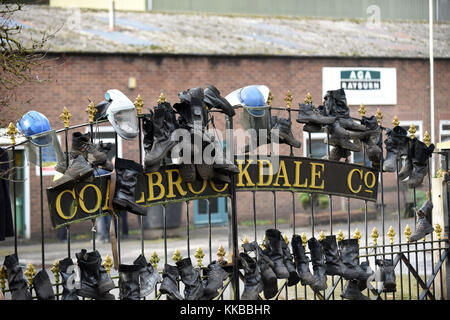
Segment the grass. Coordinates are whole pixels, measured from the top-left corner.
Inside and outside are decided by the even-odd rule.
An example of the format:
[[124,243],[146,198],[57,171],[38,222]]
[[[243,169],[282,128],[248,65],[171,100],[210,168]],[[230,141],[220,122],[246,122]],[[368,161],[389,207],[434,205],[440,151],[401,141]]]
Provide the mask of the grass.
[[[264,226],[273,225],[273,220],[270,219],[264,220],[257,219],[256,221],[256,225],[259,226]],[[245,226],[249,227],[254,225],[255,222],[252,220],[245,220],[239,222],[239,226]],[[276,220],[277,222],[277,224],[284,224],[289,223],[291,222],[287,219],[280,218]]]

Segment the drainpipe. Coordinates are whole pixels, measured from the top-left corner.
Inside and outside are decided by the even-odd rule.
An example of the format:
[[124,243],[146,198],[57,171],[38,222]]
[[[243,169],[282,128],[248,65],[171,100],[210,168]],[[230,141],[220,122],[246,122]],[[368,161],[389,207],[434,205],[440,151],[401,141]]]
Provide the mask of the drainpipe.
[[[429,50],[430,72],[430,119],[431,125],[430,130],[431,142],[435,144],[435,131],[434,98],[434,67],[433,44],[433,0],[429,0]],[[432,157],[432,167],[431,172],[433,176],[435,172],[435,161]]]
[[110,31],[114,31],[115,27],[115,1],[113,0],[110,1],[109,16],[109,29]]

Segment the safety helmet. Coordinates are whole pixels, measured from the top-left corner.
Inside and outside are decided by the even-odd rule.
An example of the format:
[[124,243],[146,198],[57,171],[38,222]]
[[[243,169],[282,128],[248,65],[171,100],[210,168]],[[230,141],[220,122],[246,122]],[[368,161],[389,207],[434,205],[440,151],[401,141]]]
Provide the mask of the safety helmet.
[[119,136],[126,140],[130,140],[136,138],[139,132],[138,129],[138,121],[134,105],[131,100],[127,97],[120,91],[116,89],[111,89],[106,92],[105,96],[105,100],[110,103],[108,109],[106,110],[106,114],[109,121]]
[[40,146],[44,146],[48,145],[52,142],[52,138],[47,134],[51,131],[51,127],[49,121],[46,116],[39,112],[32,110],[23,115],[16,125],[18,131],[31,140],[35,144]]
[[264,115],[265,111],[268,107],[267,103],[270,89],[264,85],[250,85],[245,87],[235,90],[225,97],[231,105],[241,105],[252,115],[256,117],[260,117]]

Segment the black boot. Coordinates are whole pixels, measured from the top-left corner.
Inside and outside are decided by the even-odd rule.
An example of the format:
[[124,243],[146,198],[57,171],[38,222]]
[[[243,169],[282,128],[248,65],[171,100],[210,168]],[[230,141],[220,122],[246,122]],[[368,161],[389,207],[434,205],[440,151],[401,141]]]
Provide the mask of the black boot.
[[303,131],[307,132],[314,133],[322,132],[322,125],[310,123],[308,123],[303,126]]
[[259,293],[263,291],[263,284],[260,269],[256,261],[252,258],[246,253],[240,252],[239,254],[242,267],[244,271],[244,289],[242,294],[240,298],[242,300],[258,300]]
[[287,285],[290,286],[296,285],[300,280],[300,278],[297,272],[295,265],[293,261],[293,257],[289,248],[285,240],[284,240],[282,236],[280,241],[284,257],[284,263],[289,273],[289,275]]
[[203,133],[207,123],[207,110],[204,101],[204,93],[202,88],[198,87],[196,88],[192,88],[185,91],[179,93],[178,95],[182,103],[177,103],[173,106],[175,110],[179,113],[182,119],[180,119],[183,127],[190,130],[191,134],[198,135],[203,139]]
[[285,258],[284,259],[284,254],[282,248],[281,241],[284,241],[279,230],[275,229],[267,229],[265,233],[268,244],[269,249],[268,250],[268,255],[270,259],[274,262],[274,271],[278,279],[288,279],[290,274],[284,262]]
[[272,116],[272,122],[271,137],[272,141],[275,137],[278,137],[278,143],[280,144],[284,143],[296,148],[301,148],[301,142],[295,139],[292,132],[291,125],[291,120],[284,118],[277,118],[276,116]]
[[224,113],[230,117],[234,116],[235,112],[233,108],[229,102],[224,98],[221,96],[219,91],[216,87],[212,85],[208,85],[204,91],[204,98],[203,100],[207,106],[214,108],[221,109]]
[[340,255],[344,264],[348,268],[348,272],[345,274],[348,276],[343,278],[347,280],[351,279],[355,279],[363,281],[366,281],[370,274],[366,273],[361,267],[359,263],[359,248],[358,239],[345,239],[339,242]]
[[206,284],[204,287],[202,300],[204,299],[208,300],[212,299],[220,293],[218,291],[223,288],[223,281],[227,280],[228,274],[220,265],[217,261],[214,261],[209,264],[205,270],[207,278],[206,279]]
[[161,161],[151,161],[151,164],[149,160],[151,158],[150,154],[153,146],[154,140],[154,130],[153,119],[154,115],[153,111],[149,108],[149,114],[143,115],[142,120],[143,142],[143,148],[145,153],[144,160],[144,170],[147,172],[153,172],[157,171],[160,167]]
[[278,292],[278,283],[276,275],[274,271],[273,272],[274,265],[273,261],[267,256],[255,240],[252,242],[243,244],[243,248],[246,253],[250,252],[254,252],[256,256],[256,260],[260,270],[264,288],[263,291],[265,299],[270,299],[274,297]]
[[341,297],[350,300],[370,300],[368,297],[362,294],[359,288],[359,281],[357,280],[348,280],[341,294]]
[[[407,144],[408,149],[406,159],[405,157],[403,165],[400,169],[399,167],[398,177],[399,181],[401,181],[405,179],[411,175],[413,168],[413,164],[412,160],[414,151],[414,145],[412,141],[408,141]],[[404,159],[400,158],[399,161],[399,166],[400,168],[401,161]]]
[[337,120],[334,124],[327,125],[326,129],[329,134],[328,144],[340,147],[351,151],[358,152],[362,149],[360,146],[350,141],[350,139],[359,139],[365,135],[358,132],[350,131],[342,127]]
[[55,296],[54,294],[52,285],[46,270],[43,269],[38,272],[33,279],[33,287],[36,293],[37,299],[40,300],[55,300]]
[[350,116],[350,111],[347,105],[345,90],[341,88],[341,89],[327,91],[327,93],[324,98],[325,102],[324,105],[326,113],[332,116],[336,116],[339,123],[342,128],[353,131],[365,131],[367,130],[365,126],[354,121],[352,119]]
[[381,128],[378,124],[378,121],[375,116],[367,117],[363,116],[361,122],[361,123],[367,127],[367,136],[360,140],[365,144],[365,152],[368,158],[372,162],[372,166],[378,170],[380,169],[380,164],[382,151],[380,142],[381,138]]
[[140,300],[140,286],[139,282],[140,266],[135,264],[131,265],[119,264],[119,300]]
[[195,164],[185,164],[183,163],[179,165],[179,168],[180,174],[184,182],[188,183],[192,183],[196,181],[197,173],[196,167]]
[[[112,144],[110,143],[105,143],[102,141],[100,141],[97,146],[98,151],[99,151],[105,154],[106,155],[109,153],[112,148]],[[113,166],[111,161],[107,158],[104,164],[99,165],[99,168],[101,168],[110,172],[114,170],[114,166]]]
[[[74,275],[74,270],[68,270],[70,266],[74,266],[73,262],[71,258],[66,258],[64,259],[59,261],[59,272],[61,276],[63,290],[61,300],[79,300],[78,296],[76,295],[76,291],[74,286],[74,282],[73,282],[69,280],[72,275]],[[69,283],[67,282],[70,281]]]
[[330,148],[330,152],[329,156],[325,156],[324,159],[338,161],[342,158],[347,159],[351,155],[350,151],[339,146],[333,146]]
[[161,284],[160,289],[161,294],[166,294],[169,301],[170,300],[184,300],[179,291],[177,283],[177,279],[179,275],[178,267],[167,264],[165,265],[162,276],[163,279]]
[[396,280],[395,269],[393,265],[393,261],[390,259],[376,259],[375,263],[380,269],[381,275],[382,273],[383,286],[382,291],[385,292],[396,292]]
[[346,266],[342,260],[340,253],[339,255],[338,247],[335,235],[329,235],[320,241],[325,255],[326,261],[326,275],[333,276],[337,275],[342,277],[347,280],[352,279],[358,278],[359,274],[356,270],[351,269]]
[[71,152],[75,155],[83,155],[91,164],[96,166],[101,165],[105,163],[107,159],[107,155],[103,152],[99,151],[97,147],[91,141],[90,137],[90,133],[83,134],[80,132],[74,132],[72,135],[72,139]]
[[114,207],[118,209],[118,211],[127,211],[138,215],[147,216],[147,209],[137,204],[135,200],[135,190],[139,175],[143,173],[142,166],[132,160],[117,158],[115,162],[116,172],[116,183],[114,196],[112,202]]
[[72,158],[69,162],[69,167],[65,171],[63,176],[56,180],[52,181],[52,188],[62,187],[66,186],[71,183],[74,183],[80,181],[84,181],[93,176],[94,170],[89,162],[85,159],[83,155],[79,155]]
[[324,256],[320,242],[314,237],[308,240],[308,246],[310,251],[312,266],[313,264],[314,283],[309,286],[315,291],[327,290],[327,285],[326,268]]
[[8,281],[8,286],[11,293],[12,300],[31,300],[32,296],[29,290],[27,282],[24,277],[22,267],[18,264],[17,255],[13,254],[5,257],[3,265],[4,265]]
[[140,267],[139,275],[140,287],[140,297],[143,298],[150,294],[155,288],[157,282],[161,280],[161,278],[157,270],[153,267],[151,263],[147,263],[146,258],[142,254],[132,263]]
[[[320,126],[323,125],[330,124],[336,121],[336,118],[337,117],[325,114],[323,106],[316,108],[311,104],[303,104],[299,103],[299,112],[296,121],[300,123],[311,124]],[[305,131],[305,126],[304,129]]]
[[392,130],[388,128],[386,132],[387,138],[384,142],[386,150],[386,156],[383,162],[383,171],[388,172],[394,172],[396,169],[396,161],[399,160],[402,155],[407,155],[408,153],[409,139],[407,135],[407,131],[403,128],[399,126],[395,126]]
[[190,258],[185,258],[176,262],[176,263],[181,279],[185,286],[184,292],[185,300],[199,300],[203,295],[203,287],[200,272],[193,267],[192,263]]
[[434,231],[434,229],[431,223],[431,216],[433,205],[431,201],[427,200],[420,209],[416,211],[417,220],[415,232],[412,234],[409,240],[410,242],[414,242],[419,240],[423,238]]
[[315,279],[310,271],[309,266],[309,261],[305,253],[302,240],[300,235],[294,234],[292,238],[291,244],[298,274],[300,278],[301,283],[303,286],[307,285],[311,285],[314,283]]
[[425,143],[415,138],[411,143],[415,146],[411,149],[413,150],[412,158],[412,162],[413,168],[406,185],[410,188],[415,188],[422,184],[423,180],[425,176],[428,172],[428,167],[429,159],[431,156],[434,149],[434,144],[431,144],[428,148]]

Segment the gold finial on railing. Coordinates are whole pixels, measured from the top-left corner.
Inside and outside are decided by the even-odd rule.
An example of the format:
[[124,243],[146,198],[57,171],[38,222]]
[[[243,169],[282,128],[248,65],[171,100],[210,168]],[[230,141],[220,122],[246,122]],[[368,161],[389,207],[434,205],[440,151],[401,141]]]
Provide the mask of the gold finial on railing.
[[362,118],[366,113],[366,110],[364,104],[360,104],[360,109],[359,107],[358,112]]
[[283,238],[287,245],[289,244],[289,240],[286,234],[284,232],[283,237]]
[[63,122],[64,123],[64,127],[67,128],[69,127],[69,123],[72,116],[67,107],[64,107],[62,112],[59,117]]
[[136,109],[138,115],[141,114],[142,109],[144,105],[143,102],[143,101],[140,95],[138,93],[138,95],[135,101],[134,100],[134,105]]
[[392,123],[394,126],[398,126],[400,123],[399,119],[398,119],[397,115],[395,115],[393,120]]
[[35,268],[34,267],[30,262],[27,266],[26,270],[25,270],[24,274],[27,278],[30,286],[32,285],[33,279],[33,278],[36,274],[37,273]]
[[55,260],[50,270],[54,275],[56,285],[57,284],[59,284],[59,266],[59,260]]
[[149,260],[152,265],[156,270],[157,268],[157,266],[160,260],[160,259],[156,251],[153,251],[153,252]]
[[0,268],[0,290],[3,291],[4,291],[6,286],[5,285],[5,281],[7,277],[6,271],[3,265]]
[[162,91],[157,101],[157,103],[158,105],[163,103],[166,102],[166,98],[164,94],[163,95]]
[[313,103],[312,97],[310,93],[311,92],[307,92],[306,98],[305,98],[304,102],[305,104],[312,105]]
[[339,230],[336,238],[338,242],[339,242],[345,239],[345,237],[342,231],[343,230]]
[[113,265],[113,261],[111,257],[107,254],[105,257],[104,261],[103,261],[102,265],[105,269],[107,272],[109,276],[111,268]]
[[435,226],[435,232],[437,236],[437,239],[440,240],[441,240],[441,236],[442,228],[438,222]]
[[247,237],[248,236],[244,236],[244,238],[242,242],[244,244],[249,243],[249,241]]
[[224,257],[226,254],[226,252],[222,245],[220,245],[217,252],[218,260],[219,264],[224,262]]
[[431,137],[428,131],[426,131],[423,138],[423,142],[425,143],[427,147],[429,147],[431,143]]
[[11,143],[13,146],[16,142],[15,141],[15,136],[19,133],[15,125],[11,122],[10,122],[7,129],[6,133],[9,137],[10,136]]
[[89,121],[91,124],[94,120],[94,115],[96,114],[97,110],[95,107],[94,102],[90,102],[86,110],[84,110],[88,113],[89,117]]
[[179,250],[180,249],[176,249],[172,257],[173,261],[177,262],[181,260],[182,258],[181,254]]
[[394,242],[394,238],[396,233],[395,232],[392,226],[390,226],[388,231],[387,235],[390,241],[390,244],[393,244]]
[[412,233],[410,228],[409,225],[406,225],[404,232],[405,237],[407,241],[408,243],[410,238],[410,237]]
[[377,240],[379,236],[379,234],[375,226],[372,231],[371,236],[373,243],[376,247],[377,244]]
[[199,246],[194,255],[194,257],[197,259],[197,263],[198,267],[202,267],[203,266],[202,264],[202,260],[205,255],[203,251]]
[[305,233],[304,232],[301,234],[302,244],[304,248],[306,248],[307,242],[307,237]]
[[320,241],[326,238],[326,236],[324,232],[322,230],[319,234],[319,236],[318,240]]
[[410,126],[408,131],[410,135],[410,138],[413,139],[415,138],[415,134],[417,130],[414,124],[412,123]]
[[272,104],[273,99],[273,95],[271,91],[269,91],[267,102],[267,105],[271,106]]
[[292,95],[290,91],[291,90],[288,90],[284,99],[284,100],[286,103],[286,108],[291,108],[291,105],[293,100]]
[[361,240],[362,236],[358,228],[356,228],[353,235],[353,238],[358,240],[358,245],[360,242],[360,238]]
[[379,126],[380,125],[381,125],[383,117],[381,110],[378,108],[375,116],[377,120]]

